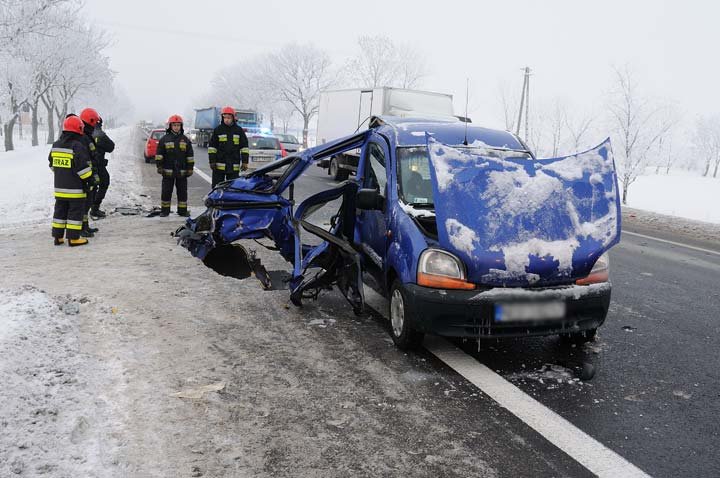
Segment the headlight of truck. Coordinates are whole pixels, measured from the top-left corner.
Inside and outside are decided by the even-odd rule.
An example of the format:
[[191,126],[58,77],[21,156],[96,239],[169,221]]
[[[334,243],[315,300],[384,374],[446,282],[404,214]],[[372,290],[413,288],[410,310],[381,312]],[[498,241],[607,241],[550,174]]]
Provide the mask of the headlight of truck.
[[589,275],[583,278],[576,280],[576,285],[587,285],[597,283],[607,282],[609,279],[609,256],[607,252],[599,257],[595,263]]
[[444,289],[453,289],[470,290],[475,289],[475,285],[466,281],[465,269],[461,261],[454,255],[442,250],[436,249],[427,249],[421,254],[418,265],[417,280],[418,285],[435,288]]

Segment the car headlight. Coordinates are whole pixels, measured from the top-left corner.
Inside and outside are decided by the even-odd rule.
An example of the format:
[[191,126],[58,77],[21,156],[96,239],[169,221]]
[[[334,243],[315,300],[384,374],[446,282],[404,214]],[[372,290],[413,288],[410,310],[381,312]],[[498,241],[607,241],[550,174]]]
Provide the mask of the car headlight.
[[417,280],[418,285],[435,288],[444,289],[453,289],[470,290],[475,289],[475,284],[467,282],[466,278],[465,269],[461,261],[454,255],[442,250],[436,249],[427,249],[421,254],[418,265]]
[[604,252],[596,261],[589,275],[583,278],[576,280],[576,285],[587,285],[597,283],[607,282],[609,279],[609,256],[607,252]]

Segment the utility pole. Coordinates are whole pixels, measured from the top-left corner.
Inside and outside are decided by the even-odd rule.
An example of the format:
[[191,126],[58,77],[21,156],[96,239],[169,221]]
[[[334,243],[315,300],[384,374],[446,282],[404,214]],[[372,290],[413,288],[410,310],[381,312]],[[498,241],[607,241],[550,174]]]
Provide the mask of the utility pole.
[[516,135],[519,136],[522,122],[523,108],[525,111],[525,137],[527,140],[529,129],[529,82],[531,70],[528,66],[523,69],[524,73],[524,78],[521,96],[521,100],[516,128]]

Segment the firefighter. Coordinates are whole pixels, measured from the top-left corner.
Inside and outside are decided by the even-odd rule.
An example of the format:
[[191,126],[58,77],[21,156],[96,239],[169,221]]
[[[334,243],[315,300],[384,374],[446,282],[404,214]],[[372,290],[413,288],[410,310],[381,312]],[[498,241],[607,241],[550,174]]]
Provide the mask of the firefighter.
[[63,124],[63,131],[60,137],[53,145],[48,158],[50,167],[54,174],[54,187],[55,205],[52,223],[52,235],[55,245],[63,245],[66,236],[69,246],[79,246],[87,244],[88,240],[80,237],[83,221],[83,214],[92,175],[89,153],[86,145],[83,141],[84,127],[82,120],[78,117],[73,115],[66,118]]
[[103,120],[99,118],[93,132],[93,138],[95,143],[99,177],[100,181],[93,200],[93,203],[90,214],[94,219],[106,217],[106,213],[99,208],[109,187],[110,179],[109,173],[107,169],[108,161],[105,157],[106,153],[114,152],[115,144],[105,132],[102,128]]
[[165,217],[169,216],[173,189],[175,185],[177,192],[177,214],[181,216],[190,216],[187,207],[187,187],[188,177],[192,176],[194,168],[194,160],[191,142],[184,134],[182,118],[178,115],[172,115],[168,120],[168,127],[165,134],[159,141],[157,146],[156,161],[157,172],[162,175],[161,204],[160,216]]
[[209,164],[212,170],[212,188],[219,182],[237,178],[241,171],[247,170],[249,158],[248,140],[243,129],[236,124],[235,110],[231,107],[227,106],[221,109],[221,124],[215,128],[209,142],[208,149]]
[[82,237],[93,237],[98,230],[97,228],[89,226],[89,213],[94,201],[94,197],[100,182],[99,170],[96,146],[92,135],[100,117],[96,110],[92,108],[84,108],[80,114],[80,118],[84,124],[83,134],[83,141],[89,150],[93,177],[87,196],[83,218],[83,225],[81,233]]

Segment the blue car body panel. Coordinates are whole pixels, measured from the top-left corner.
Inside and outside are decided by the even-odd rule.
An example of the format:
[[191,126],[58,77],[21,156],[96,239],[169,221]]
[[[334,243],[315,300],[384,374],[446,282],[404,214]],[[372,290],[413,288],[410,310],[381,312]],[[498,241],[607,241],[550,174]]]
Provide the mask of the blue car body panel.
[[492,286],[518,286],[549,285],[587,276],[598,257],[618,241],[620,232],[620,210],[617,181],[609,140],[586,152],[566,157],[530,161],[508,156],[500,158],[472,151],[464,151],[441,144],[428,135],[427,139],[440,245],[460,257],[467,266],[469,281]]

